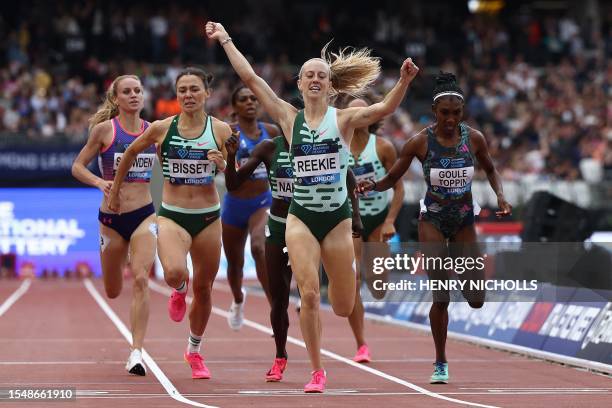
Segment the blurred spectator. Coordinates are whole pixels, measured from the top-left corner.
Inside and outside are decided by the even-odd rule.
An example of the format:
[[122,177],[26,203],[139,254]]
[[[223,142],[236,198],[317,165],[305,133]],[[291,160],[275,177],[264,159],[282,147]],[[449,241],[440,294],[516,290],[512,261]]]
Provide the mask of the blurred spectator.
[[321,47],[333,37],[332,50],[344,45],[369,46],[381,57],[384,70],[377,87],[380,93],[387,92],[397,76],[398,68],[405,55],[415,57],[422,70],[399,110],[386,120],[382,131],[399,150],[407,138],[431,122],[430,112],[433,77],[440,69],[456,73],[466,94],[466,122],[484,132],[493,158],[503,178],[519,180],[523,177],[597,180],[610,177],[612,170],[612,128],[612,60],[612,5],[595,1],[598,9],[563,13],[538,9],[530,1],[506,2],[507,10],[498,15],[470,15],[462,2],[451,2],[441,7],[436,3],[399,3],[395,9],[383,9],[379,3],[357,0],[351,11],[335,3],[314,6],[304,1],[293,2],[291,11],[281,0],[235,0],[231,4],[189,1],[177,4],[135,2],[127,5],[116,0],[75,2],[63,0],[51,3],[27,0],[19,1],[19,19],[0,19],[2,61],[0,72],[0,132],[20,132],[31,139],[52,141],[60,134],[73,143],[83,143],[87,136],[88,117],[94,112],[113,76],[130,72],[140,76],[146,93],[144,114],[150,121],[179,113],[174,91],[174,77],[184,65],[203,65],[216,76],[206,108],[217,117],[231,120],[229,97],[238,80],[219,47],[203,38],[202,27],[213,7],[218,18],[255,63],[255,69],[283,99],[300,103],[294,86],[299,65],[309,56],[316,56]]

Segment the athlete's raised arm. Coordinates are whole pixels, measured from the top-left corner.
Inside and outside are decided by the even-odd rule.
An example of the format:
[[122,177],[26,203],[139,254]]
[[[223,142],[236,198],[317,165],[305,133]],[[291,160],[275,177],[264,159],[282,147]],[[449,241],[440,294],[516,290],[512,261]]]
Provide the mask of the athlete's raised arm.
[[290,104],[279,98],[265,81],[257,75],[248,61],[235,45],[224,27],[219,23],[209,21],[206,25],[206,35],[210,38],[218,41],[223,48],[232,66],[245,85],[254,93],[272,119],[280,125],[289,142],[291,137],[291,132],[288,132],[291,128],[297,109]]

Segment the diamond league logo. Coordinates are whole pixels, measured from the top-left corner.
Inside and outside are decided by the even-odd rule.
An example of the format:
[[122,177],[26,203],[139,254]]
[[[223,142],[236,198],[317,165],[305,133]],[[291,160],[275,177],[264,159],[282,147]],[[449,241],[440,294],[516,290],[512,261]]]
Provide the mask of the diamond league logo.
[[450,163],[451,160],[448,158],[442,158],[440,161],[441,165],[446,168]]
[[308,145],[304,144],[300,146],[300,148],[304,154],[308,155],[312,150],[312,145]]
[[179,149],[177,152],[177,153],[181,159],[183,159],[187,156],[188,152],[186,149]]
[[291,168],[286,168],[286,173],[288,177],[292,178],[293,176],[293,169]]

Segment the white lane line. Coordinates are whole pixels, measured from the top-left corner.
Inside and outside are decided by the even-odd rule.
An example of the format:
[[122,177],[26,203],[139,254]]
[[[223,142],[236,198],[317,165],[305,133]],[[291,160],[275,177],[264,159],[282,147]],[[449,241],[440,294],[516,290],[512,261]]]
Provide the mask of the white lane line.
[[[148,353],[145,349],[142,350],[143,360],[153,374],[156,376],[160,383],[171,397],[178,401],[190,405],[205,408],[218,408],[213,406],[202,404],[188,399],[181,395],[180,393]],[[86,288],[101,308],[129,343],[132,344],[132,337],[131,333],[96,289],[90,279],[85,279],[84,283]]]
[[16,291],[12,293],[0,307],[0,317],[22,296],[26,293],[29,288],[31,284],[31,279],[25,279]]
[[[459,404],[484,408],[497,408],[499,407],[470,402],[445,396],[428,390],[409,382],[370,367],[362,365],[328,350],[321,348],[321,354],[349,365],[353,367],[396,383],[428,396]],[[272,329],[250,320],[244,318],[244,324],[269,335],[273,334]],[[149,288],[160,293],[170,296],[172,292],[169,288],[160,285],[156,282],[150,279],[149,284]],[[305,342],[291,336],[287,336],[287,342],[306,348]],[[213,306],[211,311],[219,316],[227,318],[229,313],[223,310]],[[189,295],[186,300],[191,303],[192,299]]]

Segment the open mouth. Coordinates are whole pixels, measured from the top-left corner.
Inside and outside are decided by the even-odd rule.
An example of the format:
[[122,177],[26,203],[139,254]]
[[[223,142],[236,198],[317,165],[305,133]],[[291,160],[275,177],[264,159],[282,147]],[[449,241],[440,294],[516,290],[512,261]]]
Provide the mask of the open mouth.
[[321,90],[321,89],[320,85],[311,85],[309,88],[310,91],[317,92]]

